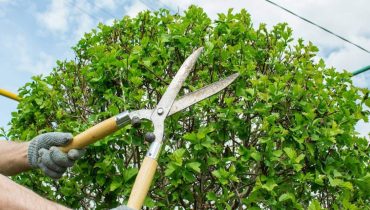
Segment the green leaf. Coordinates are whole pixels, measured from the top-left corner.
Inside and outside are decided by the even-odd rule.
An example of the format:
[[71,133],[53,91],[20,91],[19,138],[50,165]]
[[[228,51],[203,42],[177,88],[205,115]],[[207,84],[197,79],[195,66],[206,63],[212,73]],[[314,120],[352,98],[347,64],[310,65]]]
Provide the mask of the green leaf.
[[207,200],[214,201],[218,200],[217,199],[217,197],[215,193],[213,192],[208,192],[206,196]]
[[302,161],[304,159],[305,155],[304,154],[300,154],[296,159],[295,157],[295,162],[298,163]]
[[308,207],[308,210],[322,210],[322,209],[318,200],[314,199],[314,201],[313,199]]
[[355,182],[360,189],[365,193],[367,194],[365,195],[370,195],[370,173],[367,173],[366,175],[362,177],[357,179]]
[[365,105],[368,107],[370,107],[370,98],[366,100],[365,101]]
[[167,165],[167,169],[165,171],[165,176],[169,176],[174,172],[175,172],[178,167],[179,166],[174,165],[176,164],[170,163]]
[[35,101],[37,105],[41,106],[43,103],[43,99],[37,98],[36,97]]
[[134,77],[130,78],[130,81],[136,86],[138,86],[142,84],[142,78],[140,77]]
[[284,151],[291,160],[294,160],[296,156],[296,151],[292,148],[286,147],[283,149]]
[[290,200],[294,202],[295,202],[295,198],[294,194],[290,193],[285,193],[281,195],[278,200],[280,201],[278,202],[283,202],[289,200]]
[[183,161],[183,157],[186,151],[186,150],[182,148],[180,149],[179,149],[173,152],[172,156],[171,154],[171,159],[173,160],[176,165],[181,166],[182,166]]
[[261,154],[259,152],[255,151],[256,152],[252,152],[250,155],[254,160],[259,161],[261,160]]
[[137,175],[138,171],[138,169],[136,168],[127,168],[129,169],[125,169],[123,172],[124,181],[127,182],[131,180],[133,180],[133,178]]
[[296,172],[302,171],[300,170],[304,167],[300,164],[293,164],[293,167]]
[[116,190],[117,188],[121,187],[123,181],[121,177],[113,177],[113,179],[109,186],[109,190],[112,191]]
[[337,187],[335,186],[339,186],[339,187],[348,189],[352,191],[353,189],[353,187],[351,183],[350,182],[346,182],[341,179],[335,178],[336,179],[332,179],[330,176],[329,179],[330,186]]
[[158,206],[157,202],[156,202],[151,198],[148,196],[146,196],[144,201],[144,205],[150,208],[153,208]]
[[193,174],[186,170],[183,170],[182,173],[182,175],[188,183],[192,183],[196,180]]
[[282,151],[280,150],[276,150],[275,152],[274,150],[272,154],[274,155],[272,156],[279,157],[282,155]]
[[99,186],[103,186],[105,184],[106,180],[106,179],[105,175],[101,174],[97,175],[96,179]]
[[75,193],[75,189],[72,188],[67,186],[62,186],[64,187],[60,187],[62,188],[60,189],[63,194],[67,196],[73,195]]
[[166,34],[162,34],[161,37],[161,42],[165,43],[170,41],[170,35]]
[[316,172],[316,176],[314,181],[315,183],[320,185],[323,186],[324,184],[324,180],[322,180],[326,177],[323,175],[321,175]]
[[274,180],[270,179],[268,179],[266,183],[262,185],[262,188],[268,190],[266,191],[271,191],[277,186],[278,186],[275,182]]
[[343,188],[344,188],[348,189],[352,191],[353,191],[353,187],[352,183],[348,182],[344,182],[339,185]]
[[198,173],[200,173],[200,169],[201,163],[197,162],[190,162],[192,163],[188,163],[185,165],[194,171]]
[[211,127],[203,127],[205,128],[201,128],[199,129],[197,135],[196,133],[197,139],[201,140],[205,138],[207,134],[213,131],[214,129]]
[[197,139],[197,135],[194,133],[187,133],[182,137],[186,140],[187,140],[191,142],[195,142]]
[[228,184],[229,182],[230,173],[224,169],[222,167],[221,169],[213,171],[212,174],[212,175],[216,177],[221,184],[224,185]]
[[329,181],[330,185],[334,187],[337,186],[341,185],[343,182],[343,180],[339,179],[333,179],[330,177],[329,176]]

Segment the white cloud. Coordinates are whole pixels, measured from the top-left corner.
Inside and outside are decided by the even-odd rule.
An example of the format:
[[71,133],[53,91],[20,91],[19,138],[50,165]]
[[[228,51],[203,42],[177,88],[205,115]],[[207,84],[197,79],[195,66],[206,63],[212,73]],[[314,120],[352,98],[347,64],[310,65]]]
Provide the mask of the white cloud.
[[93,21],[89,16],[85,15],[82,15],[76,18],[80,21],[74,34],[75,40],[77,40],[84,36],[83,35],[91,30],[94,26],[95,25]]
[[126,13],[124,14],[132,17],[134,17],[140,12],[144,10],[147,10],[148,8],[147,6],[140,1],[133,1],[133,2],[130,6],[126,7],[125,8]]
[[360,74],[361,75],[356,76],[352,79],[354,84],[358,87],[365,88],[369,86],[369,84],[367,80],[366,81],[366,77]]
[[113,10],[117,7],[117,3],[116,0],[96,0],[95,4],[97,8],[98,9],[102,9],[100,8],[106,9]]
[[[370,139],[370,122],[366,123],[362,120],[361,120],[357,123],[356,127],[356,131],[360,133],[358,134],[363,137],[367,137],[365,138]],[[364,110],[368,110],[369,112],[370,108],[368,107],[364,106]],[[369,119],[370,121],[370,118]]]
[[364,137],[366,137],[368,140],[370,137],[370,132],[369,123],[365,123],[365,122],[361,120],[358,124],[357,122],[356,128],[355,126],[357,132],[359,133],[359,136]]
[[95,14],[105,8],[111,8],[115,6],[115,1],[111,0],[107,1],[97,1],[97,3],[92,2],[85,0],[74,1],[72,0],[52,0],[46,11],[41,12],[36,15],[38,22],[48,31],[43,31],[44,34],[51,33],[51,35],[57,36],[64,41],[64,39],[73,40],[72,42],[76,42],[78,40],[82,37],[84,33],[88,32],[97,25],[98,21],[104,20]]
[[75,40],[79,40],[84,34],[85,33],[90,31],[96,24],[96,23],[93,18],[96,18],[93,15],[94,8],[92,6],[88,1],[83,0],[75,3],[75,8],[73,11],[71,18],[74,24],[75,28],[74,36],[73,39]]
[[53,56],[42,51],[36,54],[36,61],[33,62],[34,66],[34,70],[36,73],[37,74],[47,74],[51,71],[55,64],[56,60]]
[[35,53],[28,44],[25,37],[24,37],[20,35],[15,38],[17,45],[13,50],[12,54],[13,53],[17,56],[18,60],[18,64],[15,68],[16,70],[21,71],[30,72],[35,75],[42,74],[46,74],[50,72],[51,71],[56,59],[52,56],[42,51],[38,52]]
[[115,19],[113,18],[106,20],[104,24],[111,26],[113,26]]
[[[362,67],[366,66],[370,64],[370,55],[368,55],[364,53],[360,50],[356,48],[346,45],[346,46],[340,49],[329,54],[327,58],[325,58],[325,61],[328,66],[334,66],[338,71],[342,71],[344,69],[350,72],[352,72]],[[368,41],[370,42],[370,38]]]
[[36,14],[37,20],[47,29],[52,32],[58,33],[67,31],[69,26],[68,23],[69,12],[69,8],[66,1],[64,0],[52,0],[51,5],[49,5],[47,10],[41,13]]

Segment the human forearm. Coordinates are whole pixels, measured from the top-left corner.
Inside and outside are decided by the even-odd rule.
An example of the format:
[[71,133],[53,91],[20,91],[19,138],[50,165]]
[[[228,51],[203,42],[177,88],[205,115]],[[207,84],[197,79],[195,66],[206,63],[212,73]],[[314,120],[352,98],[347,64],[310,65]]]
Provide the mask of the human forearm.
[[52,202],[48,200],[41,197],[35,193],[28,189],[17,184],[6,177],[0,174],[0,210],[5,209],[33,210],[45,209],[46,210],[52,209],[55,210],[67,210],[68,208]]
[[32,167],[29,165],[27,156],[28,152],[27,153],[29,142],[21,142],[23,143],[0,140],[0,174],[3,174],[9,176],[28,170]]

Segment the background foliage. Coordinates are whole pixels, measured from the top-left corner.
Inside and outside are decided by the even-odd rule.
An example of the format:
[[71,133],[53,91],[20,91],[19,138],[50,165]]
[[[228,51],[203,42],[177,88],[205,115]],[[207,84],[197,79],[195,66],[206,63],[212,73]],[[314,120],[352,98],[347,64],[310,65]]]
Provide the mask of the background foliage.
[[[98,122],[125,110],[152,108],[158,101],[185,58],[196,48],[204,46],[205,50],[185,85],[183,92],[196,89],[236,72],[241,74],[237,81],[225,91],[166,120],[166,146],[161,156],[158,170],[144,208],[169,209],[275,209],[369,209],[370,198],[369,145],[365,138],[358,137],[354,127],[360,119],[367,121],[369,112],[363,109],[365,103],[370,107],[369,90],[353,87],[349,72],[338,73],[332,68],[327,68],[322,60],[315,62],[314,58],[318,49],[310,43],[306,44],[301,40],[293,42],[292,31],[286,24],[278,24],[269,30],[263,23],[256,28],[252,27],[250,16],[244,9],[239,13],[220,14],[215,21],[211,21],[200,7],[191,6],[183,15],[171,15],[166,9],[155,12],[142,12],[136,18],[125,17],[112,26],[102,25],[84,36],[73,49],[75,53],[75,60],[59,61],[50,75],[35,77],[19,91],[23,98],[12,118],[11,138],[28,140],[41,133],[52,131],[67,131],[76,134]],[[126,202],[138,168],[148,148],[147,143],[143,142],[143,134],[152,129],[150,123],[144,123],[140,129],[127,127],[97,143],[88,147],[87,154],[59,181],[54,181],[34,171],[13,178],[46,197],[74,208],[110,208]]]

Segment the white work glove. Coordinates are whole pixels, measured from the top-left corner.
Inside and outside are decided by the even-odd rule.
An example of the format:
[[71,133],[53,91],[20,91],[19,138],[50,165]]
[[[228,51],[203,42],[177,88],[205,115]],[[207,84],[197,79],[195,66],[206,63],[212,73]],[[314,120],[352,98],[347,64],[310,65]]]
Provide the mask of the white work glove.
[[32,139],[28,148],[28,161],[32,168],[40,168],[45,174],[54,179],[59,179],[69,166],[70,168],[74,163],[74,161],[80,158],[84,154],[84,150],[71,149],[67,154],[58,149],[58,146],[62,146],[68,144],[73,138],[72,134],[68,133],[54,132],[39,135]]
[[124,205],[122,205],[117,207],[113,209],[110,210],[135,210],[131,208]]

